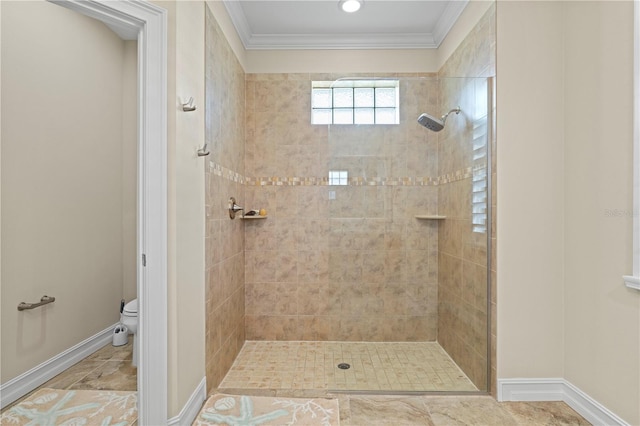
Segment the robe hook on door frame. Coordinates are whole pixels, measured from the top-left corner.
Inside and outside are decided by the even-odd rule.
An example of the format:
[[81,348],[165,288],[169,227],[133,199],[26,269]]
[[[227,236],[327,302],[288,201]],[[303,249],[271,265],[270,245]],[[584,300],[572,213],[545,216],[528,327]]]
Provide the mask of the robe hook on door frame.
[[194,100],[193,97],[190,97],[188,101],[186,103],[182,103],[182,110],[185,112],[191,112],[196,110],[198,108],[193,104]]

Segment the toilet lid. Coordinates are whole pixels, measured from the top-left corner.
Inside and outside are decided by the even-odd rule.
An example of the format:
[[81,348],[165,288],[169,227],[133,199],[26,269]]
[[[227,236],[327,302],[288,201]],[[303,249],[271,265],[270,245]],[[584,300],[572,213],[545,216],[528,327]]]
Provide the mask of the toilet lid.
[[123,310],[123,314],[137,314],[138,310],[138,303],[137,298],[132,300],[125,305]]

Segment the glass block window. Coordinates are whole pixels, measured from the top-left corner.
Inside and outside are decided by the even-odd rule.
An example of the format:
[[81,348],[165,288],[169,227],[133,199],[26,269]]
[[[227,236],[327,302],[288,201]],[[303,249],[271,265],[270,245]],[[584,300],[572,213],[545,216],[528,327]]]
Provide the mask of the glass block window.
[[348,171],[329,171],[329,185],[348,185]]
[[316,81],[312,82],[312,103],[311,120],[312,124],[399,124],[399,80],[381,79],[379,80],[356,80]]

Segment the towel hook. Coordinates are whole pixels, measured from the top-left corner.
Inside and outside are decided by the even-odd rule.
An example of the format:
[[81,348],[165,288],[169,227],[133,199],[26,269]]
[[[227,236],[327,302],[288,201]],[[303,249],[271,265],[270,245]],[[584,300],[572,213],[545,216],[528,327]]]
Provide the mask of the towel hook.
[[182,108],[184,112],[191,112],[196,110],[196,106],[193,104],[194,100],[193,97],[190,97],[188,101],[186,103],[182,103]]
[[202,148],[198,149],[197,153],[198,157],[208,156],[210,153],[209,148],[208,150],[208,145],[206,142],[205,144]]

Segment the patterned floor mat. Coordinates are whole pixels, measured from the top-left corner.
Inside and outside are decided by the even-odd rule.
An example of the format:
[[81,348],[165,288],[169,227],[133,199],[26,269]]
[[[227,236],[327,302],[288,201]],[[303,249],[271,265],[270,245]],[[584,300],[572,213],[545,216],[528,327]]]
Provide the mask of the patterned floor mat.
[[334,426],[339,425],[339,408],[337,399],[314,399],[244,396],[216,394],[208,399],[194,422],[192,426],[233,425],[272,425]]
[[134,424],[137,419],[137,393],[120,391],[76,390],[66,390],[43,388],[6,411],[0,417],[0,425],[78,425],[125,426]]

